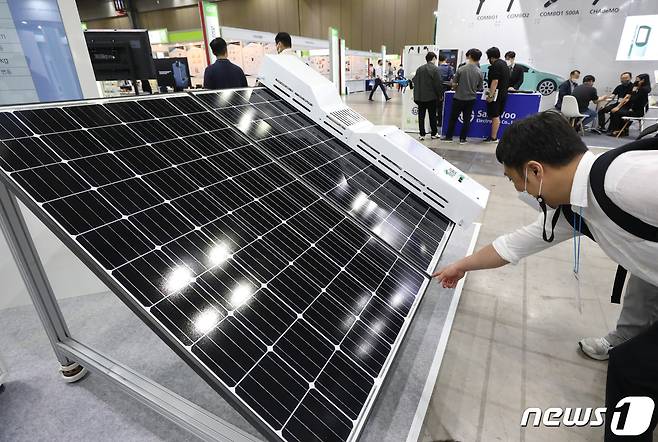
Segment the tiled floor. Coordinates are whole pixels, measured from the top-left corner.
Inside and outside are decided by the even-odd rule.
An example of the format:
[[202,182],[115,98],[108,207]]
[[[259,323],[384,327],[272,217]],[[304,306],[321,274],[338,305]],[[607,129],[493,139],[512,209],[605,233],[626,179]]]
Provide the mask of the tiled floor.
[[[527,259],[518,265],[490,271],[475,272],[468,275],[439,377],[424,424],[423,441],[451,439],[462,441],[602,441],[602,430],[594,428],[521,428],[519,423],[525,407],[603,407],[607,363],[587,359],[577,351],[577,342],[580,337],[604,335],[615,323],[620,308],[608,302],[615,266],[592,241],[584,239],[582,243],[581,272],[582,313],[577,309],[576,284],[572,274],[572,243],[568,241]],[[495,146],[476,143],[460,146],[432,140],[425,143],[491,190],[489,205],[480,219],[483,224],[478,243],[478,248],[491,242],[495,237],[532,221],[538,214],[517,198],[516,191],[501,174],[501,167],[494,158]],[[361,93],[347,97],[348,103],[375,123],[399,125],[402,109],[400,95],[386,103],[368,102]],[[590,146],[611,146],[610,139],[588,134],[584,139]]]

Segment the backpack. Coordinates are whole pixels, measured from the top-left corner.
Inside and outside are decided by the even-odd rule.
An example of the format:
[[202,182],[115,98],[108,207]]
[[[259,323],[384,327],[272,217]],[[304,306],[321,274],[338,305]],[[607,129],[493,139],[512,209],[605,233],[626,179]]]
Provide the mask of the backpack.
[[[658,150],[658,138],[653,137],[635,141],[600,155],[594,162],[589,176],[591,189],[597,202],[605,214],[618,226],[632,235],[651,242],[658,242],[658,226],[648,224],[621,209],[609,199],[604,189],[605,174],[612,161],[622,154],[631,151]],[[561,212],[569,223],[574,229],[580,228],[580,233],[595,241],[584,219],[573,212],[570,205],[561,205],[556,212]],[[611,298],[612,303],[620,304],[622,291],[628,271],[619,265],[616,272]],[[559,215],[554,217],[555,224]]]

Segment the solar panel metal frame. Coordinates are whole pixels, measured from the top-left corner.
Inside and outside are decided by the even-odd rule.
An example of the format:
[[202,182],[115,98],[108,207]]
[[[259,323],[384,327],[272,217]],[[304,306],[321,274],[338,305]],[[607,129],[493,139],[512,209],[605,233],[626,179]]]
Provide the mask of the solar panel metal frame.
[[[351,218],[373,235],[377,237],[404,260],[414,267],[429,275],[434,271],[452,233],[455,227],[455,223],[448,219],[442,214],[441,214],[448,222],[444,235],[437,247],[427,268],[423,269],[416,264],[410,261],[399,251],[394,248],[384,239],[378,234],[369,228],[356,216],[350,214]],[[277,92],[267,87],[257,87],[253,88],[245,88],[225,89],[221,91],[207,90],[194,91],[188,92],[194,97],[204,106],[218,115],[217,110],[212,108],[197,97],[200,95],[207,95],[230,91],[242,91],[265,90],[278,97],[280,101],[290,106],[288,102],[277,94]],[[382,170],[379,164],[371,161],[365,156],[355,150],[338,137],[332,137],[343,147],[370,164],[378,170]],[[306,185],[319,194],[341,212],[345,210],[332,200],[319,192],[309,184]],[[326,132],[329,136],[333,136],[321,125],[315,122],[314,123],[322,132]],[[291,173],[297,175],[277,159],[273,159]],[[297,110],[295,111],[304,118],[312,121],[309,116]],[[258,146],[258,142],[245,134],[254,145]],[[219,118],[231,127],[236,127],[230,123],[226,121],[220,116]],[[410,195],[420,198],[400,185],[400,187],[408,191]],[[262,152],[269,157],[269,152]],[[428,207],[435,210],[433,207],[428,204]],[[392,182],[397,184],[397,180]]]
[[[408,314],[404,325],[401,329],[394,345],[380,374],[381,381],[371,392],[362,411],[363,416],[359,416],[358,423],[347,441],[357,441],[363,428],[367,421],[381,389],[386,385],[389,370],[394,362],[396,356],[406,337],[408,328],[412,323],[417,309],[424,296],[430,281],[426,279],[417,296]],[[350,217],[372,235],[376,237],[403,260],[413,267],[427,275],[435,268],[454,230],[455,225],[451,220],[433,256],[429,269],[421,269],[416,265],[408,260],[378,235],[373,232],[356,217],[350,215]],[[217,112],[198,99],[197,95],[219,93],[215,91],[201,90],[188,93],[193,96],[204,106],[213,112]],[[256,88],[240,88],[224,90],[222,91],[236,91],[247,90],[251,91],[261,89],[266,90],[273,94],[279,96],[267,87],[258,87]],[[306,185],[341,212],[345,210],[307,184]],[[341,145],[360,156],[357,152],[337,138],[336,139]],[[287,170],[289,169],[275,158],[274,160]],[[254,145],[259,146],[254,140],[245,135]],[[222,120],[230,126],[234,127],[231,123]],[[378,169],[376,164],[368,162]],[[310,118],[304,114],[304,118]],[[269,156],[267,152],[262,153]],[[295,172],[290,172],[297,176]],[[323,127],[318,126],[324,131]]]
[[[85,266],[89,269],[143,322],[170,348],[208,384],[216,391],[248,421],[253,426],[272,440],[279,440],[277,435],[271,431],[269,427],[244,405],[239,398],[218,381],[210,371],[206,371],[195,359],[190,357],[191,353],[185,349],[181,342],[160,324],[153,315],[146,314],[145,309],[135,297],[112,277],[93,256],[75,242],[60,223],[44,210],[39,205],[31,196],[11,179],[7,177],[4,171],[0,171],[0,180],[40,221],[50,229]],[[95,99],[9,106],[0,106],[0,112],[7,111],[29,110],[82,105],[104,104],[116,102],[155,99],[151,95],[142,97],[126,97],[103,99]],[[161,98],[190,97],[186,92],[163,95]]]
[[[134,296],[111,276],[93,256],[73,240],[72,236],[66,232],[63,226],[39,205],[28,193],[2,172],[0,178],[10,191],[15,195],[105,284],[164,342],[200,376],[257,429],[273,440],[281,440],[268,424],[239,397],[231,392],[214,374],[202,366],[182,344],[179,340],[168,331],[154,316],[149,314]],[[381,389],[385,385],[388,373],[402,344],[419,305],[422,300],[430,280],[425,278],[417,294],[411,307],[382,368],[379,376],[380,382],[376,382],[358,416],[357,422],[347,440],[352,441],[358,440],[360,434],[375,403]],[[156,96],[87,100],[15,106],[0,107],[0,111],[10,111],[55,108],[82,105],[105,104],[126,101],[161,99],[180,97],[190,97],[187,93]],[[441,250],[444,249],[450,235],[446,234],[442,240]],[[212,112],[210,108],[201,103],[203,107]],[[404,258],[399,257],[413,268]]]

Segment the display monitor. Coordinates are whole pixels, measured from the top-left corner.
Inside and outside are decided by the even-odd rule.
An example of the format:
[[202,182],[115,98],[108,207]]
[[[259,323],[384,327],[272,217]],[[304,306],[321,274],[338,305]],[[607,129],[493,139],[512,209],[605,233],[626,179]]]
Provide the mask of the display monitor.
[[616,58],[619,61],[643,61],[658,60],[658,15],[642,15],[638,16],[630,16],[626,18],[623,30],[621,35]]
[[180,91],[191,87],[191,78],[188,59],[185,57],[180,57],[176,58],[169,58],[153,59],[155,65],[157,82],[160,88],[172,87],[175,91]]
[[95,76],[97,81],[116,80],[143,80],[157,77],[153,60],[150,42],[147,30],[88,30],[84,33]]

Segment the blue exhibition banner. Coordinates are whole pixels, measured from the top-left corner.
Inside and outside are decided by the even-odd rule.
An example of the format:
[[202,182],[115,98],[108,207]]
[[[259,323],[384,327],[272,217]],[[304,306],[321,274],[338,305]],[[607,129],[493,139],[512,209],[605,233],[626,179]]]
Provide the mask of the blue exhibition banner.
[[[537,93],[528,94],[524,93],[509,93],[503,114],[501,117],[501,125],[498,134],[498,138],[501,137],[505,129],[515,121],[539,112],[540,106],[541,95]],[[486,101],[481,99],[482,92],[478,94],[471,117],[471,122],[467,136],[475,138],[485,138],[490,135],[491,127],[491,119],[487,118],[486,107]],[[442,136],[446,133],[451,112],[454,95],[454,91],[446,91],[444,98],[444,104],[442,124]],[[455,127],[454,135],[459,136],[462,125],[462,117],[460,114]]]

